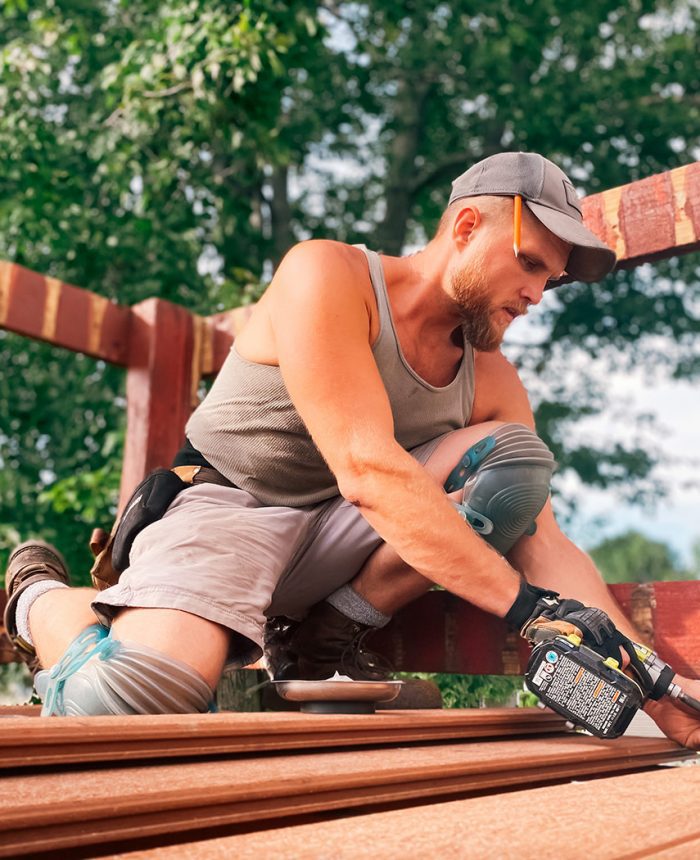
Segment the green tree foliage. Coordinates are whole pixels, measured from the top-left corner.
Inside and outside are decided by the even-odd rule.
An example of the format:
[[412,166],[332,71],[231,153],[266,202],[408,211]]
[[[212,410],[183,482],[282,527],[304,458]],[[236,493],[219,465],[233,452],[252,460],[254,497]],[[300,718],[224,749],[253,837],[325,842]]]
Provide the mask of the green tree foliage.
[[589,552],[607,583],[665,581],[684,580],[696,578],[698,571],[688,570],[684,568],[671,548],[666,543],[653,540],[635,530],[630,530],[622,534],[605,540]]
[[11,664],[0,665],[0,705],[24,704],[29,703],[32,695],[32,688],[31,677],[25,665],[15,663]]
[[4,369],[0,377],[0,401],[3,405],[3,419],[0,430],[0,561],[4,562],[11,547],[33,535],[55,542],[62,550],[76,576],[76,584],[88,584],[89,556],[87,544],[92,527],[99,522],[108,526],[119,484],[121,443],[123,438],[124,404],[121,392],[123,374],[113,367],[18,337],[4,336],[0,331],[0,354]]
[[700,539],[697,539],[693,544],[691,551],[692,557],[691,568],[694,577],[700,579]]
[[[284,95],[294,75],[320,61],[322,53],[313,4],[274,2],[239,3],[73,2],[47,3],[3,2],[0,101],[0,144],[5,158],[0,178],[0,256],[130,304],[154,295],[181,302],[194,310],[209,312],[239,303],[250,285],[259,283],[271,241],[262,232],[260,212],[271,163],[284,163],[286,143],[280,143]],[[89,561],[86,543],[91,524],[108,525],[115,501],[123,436],[123,373],[114,368],[0,332],[2,422],[0,431],[0,562],[15,540],[39,533],[58,542],[79,582],[85,582]],[[220,278],[207,273],[207,259],[214,253],[222,262]]]
[[[313,235],[363,242],[393,254],[430,236],[448,195],[449,181],[473,161],[504,148],[539,150],[563,164],[586,194],[687,162],[700,143],[700,93],[695,58],[699,6],[690,0],[607,0],[578,8],[562,1],[485,0],[479,4],[397,0],[376,2],[225,0],[65,0],[0,0],[2,31],[0,54],[0,256],[130,304],[157,295],[206,313],[252,299],[290,243]],[[575,440],[571,430],[582,417],[609,406],[600,377],[583,362],[571,377],[572,356],[595,356],[613,365],[628,362],[682,376],[697,372],[698,278],[692,257],[638,272],[620,273],[601,284],[561,289],[541,317],[542,341],[510,348],[532,392],[541,431],[556,453],[561,472],[574,471],[587,482],[643,499],[658,490],[650,472],[657,456],[640,436],[622,444]],[[104,524],[114,499],[123,430],[123,372],[0,333],[3,417],[0,427],[0,551],[17,537],[39,532],[56,539],[75,567],[86,570],[85,538],[95,510]]]
[[524,689],[524,680],[522,676],[468,675],[460,675],[445,673],[406,673],[396,676],[400,678],[414,678],[429,679],[435,682],[440,691],[444,708],[472,708],[493,707],[509,705],[526,706],[535,706],[537,699]]

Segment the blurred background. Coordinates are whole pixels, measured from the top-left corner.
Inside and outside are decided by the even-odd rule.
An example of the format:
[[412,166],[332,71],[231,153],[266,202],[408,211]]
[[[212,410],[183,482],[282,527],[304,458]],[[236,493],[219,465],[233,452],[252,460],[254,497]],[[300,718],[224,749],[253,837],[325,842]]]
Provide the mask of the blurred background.
[[[431,236],[448,198],[451,180],[475,161],[501,150],[518,149],[542,152],[568,172],[581,194],[589,194],[700,159],[700,72],[697,50],[699,1],[595,0],[577,8],[564,0],[309,2],[185,0],[0,0],[0,257],[129,304],[157,295],[204,314],[255,301],[291,244],[315,236],[362,243],[391,255],[413,251]],[[595,557],[609,582],[700,577],[700,399],[697,378],[700,367],[700,258],[692,255],[614,275],[595,285],[572,284],[552,292],[510,331],[505,348],[530,390],[539,432],[556,453],[555,506],[565,529]],[[61,548],[78,583],[88,583],[88,535],[95,524],[109,527],[114,513],[124,435],[124,373],[118,368],[0,331],[0,564],[14,543],[39,534]]]

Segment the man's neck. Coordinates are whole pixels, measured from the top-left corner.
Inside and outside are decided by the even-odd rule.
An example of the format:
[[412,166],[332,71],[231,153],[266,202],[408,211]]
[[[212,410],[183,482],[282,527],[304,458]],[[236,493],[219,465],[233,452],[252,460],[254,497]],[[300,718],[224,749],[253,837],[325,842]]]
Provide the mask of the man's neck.
[[453,334],[461,326],[461,318],[458,310],[446,291],[446,272],[448,257],[435,240],[422,250],[406,257],[381,257],[394,318],[397,323],[430,342],[449,341],[454,343]]

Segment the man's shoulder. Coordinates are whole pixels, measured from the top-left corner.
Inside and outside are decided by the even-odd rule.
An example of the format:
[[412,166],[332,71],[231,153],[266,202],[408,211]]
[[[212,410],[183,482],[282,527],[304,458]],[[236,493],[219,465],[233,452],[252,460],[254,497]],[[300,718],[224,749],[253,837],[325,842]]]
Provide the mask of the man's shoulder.
[[509,361],[500,349],[489,351],[489,352],[475,351],[474,356],[475,372],[486,380],[492,377],[498,377],[504,379],[519,380],[519,375],[513,363]]
[[267,292],[267,301],[275,304],[279,298],[287,296],[303,304],[327,303],[337,308],[359,303],[367,307],[371,291],[367,258],[360,248],[332,240],[315,239],[302,242],[292,247],[282,261]]
[[278,267],[273,278],[260,303],[268,315],[288,315],[291,310],[311,316],[333,314],[348,315],[358,313],[364,318],[371,315],[372,288],[366,256],[360,248],[331,240],[315,239],[299,243],[290,249]]
[[518,421],[530,425],[532,421],[532,414],[526,390],[516,368],[499,349],[492,352],[475,352],[474,357],[475,379],[475,397],[471,423],[479,423],[489,420]]
[[360,248],[343,242],[327,239],[309,239],[295,245],[288,251],[283,260],[280,268],[287,268],[291,266],[330,266],[341,271],[345,269],[353,270],[359,265],[365,265],[365,255]]

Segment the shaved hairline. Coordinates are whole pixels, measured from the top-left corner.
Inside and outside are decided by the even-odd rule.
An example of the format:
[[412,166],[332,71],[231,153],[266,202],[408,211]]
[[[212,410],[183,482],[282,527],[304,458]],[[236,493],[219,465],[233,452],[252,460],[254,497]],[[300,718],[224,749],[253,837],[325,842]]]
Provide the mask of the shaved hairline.
[[440,219],[435,236],[442,234],[452,223],[457,212],[466,207],[472,206],[480,211],[481,216],[495,223],[503,222],[512,217],[512,197],[508,197],[492,195],[480,195],[482,196],[460,198],[452,202],[444,211]]

